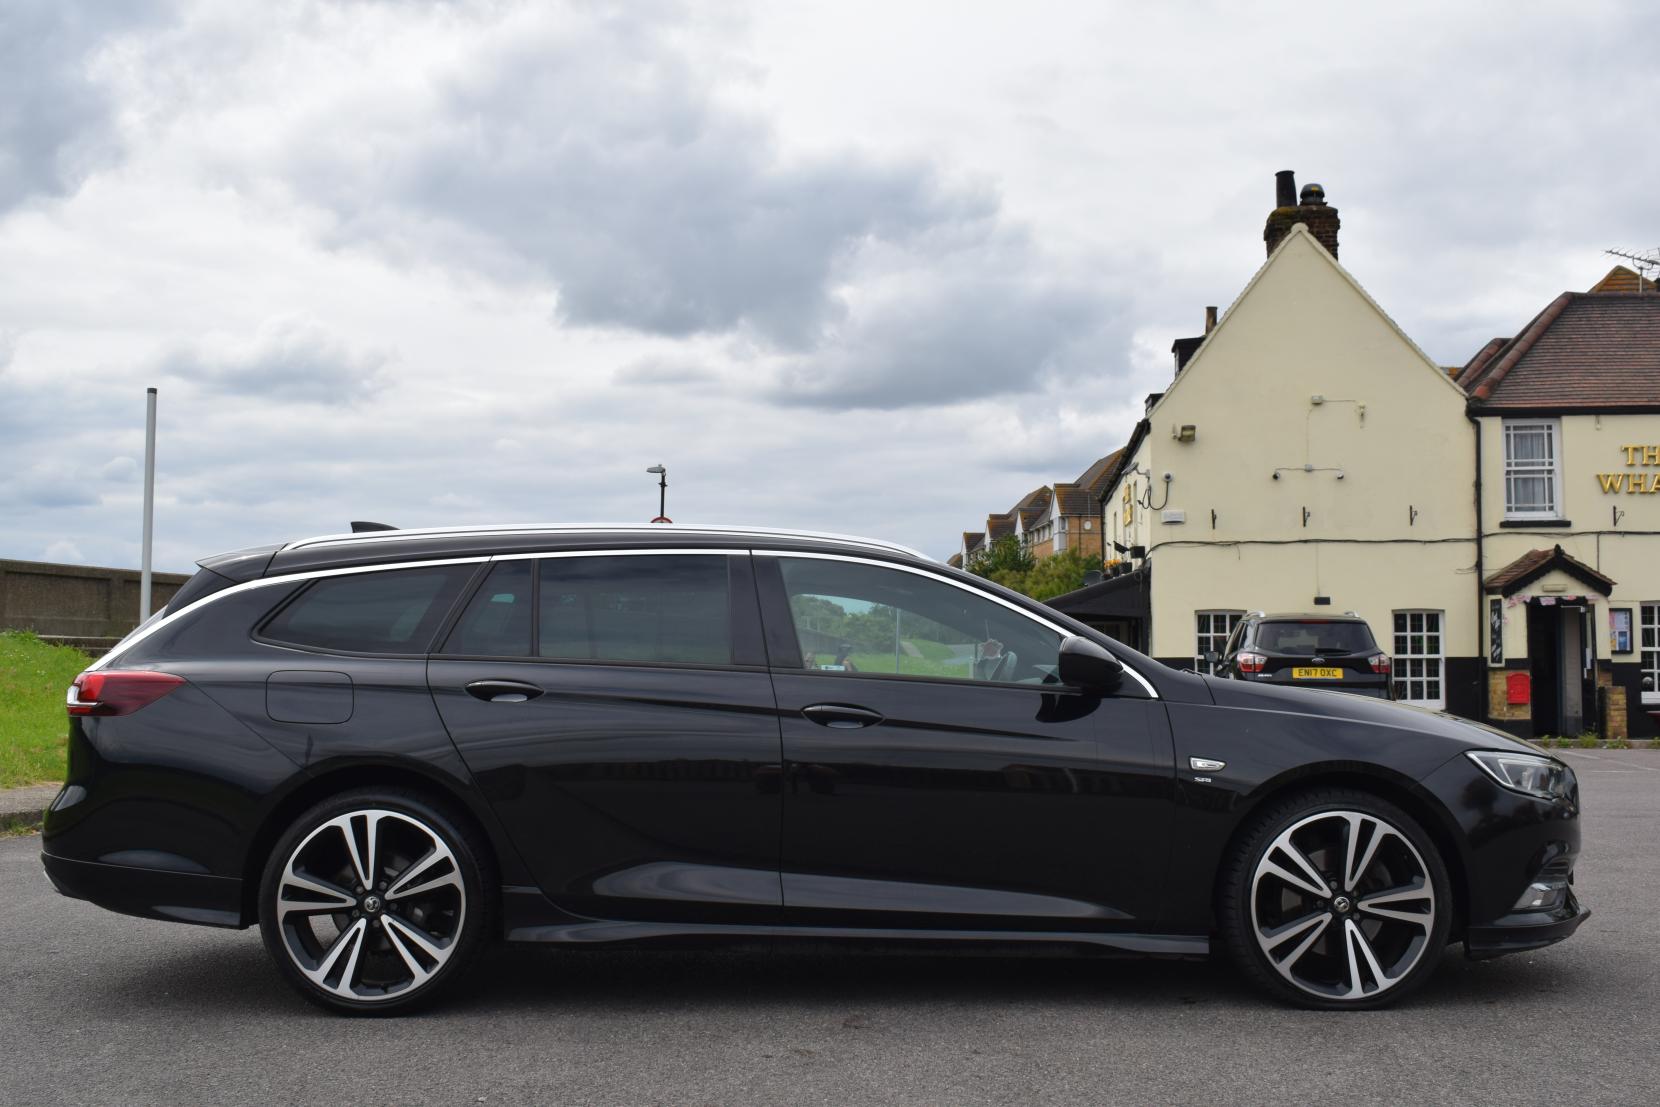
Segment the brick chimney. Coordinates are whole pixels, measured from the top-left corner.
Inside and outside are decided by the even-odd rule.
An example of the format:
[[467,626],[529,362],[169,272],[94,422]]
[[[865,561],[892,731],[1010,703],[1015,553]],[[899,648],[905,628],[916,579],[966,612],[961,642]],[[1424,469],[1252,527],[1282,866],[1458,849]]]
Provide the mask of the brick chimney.
[[1315,238],[1334,258],[1338,256],[1338,235],[1340,221],[1337,209],[1327,204],[1323,187],[1313,182],[1305,186],[1297,197],[1293,171],[1286,170],[1276,173],[1276,205],[1267,218],[1264,233],[1266,252],[1271,255],[1295,224],[1304,223]]

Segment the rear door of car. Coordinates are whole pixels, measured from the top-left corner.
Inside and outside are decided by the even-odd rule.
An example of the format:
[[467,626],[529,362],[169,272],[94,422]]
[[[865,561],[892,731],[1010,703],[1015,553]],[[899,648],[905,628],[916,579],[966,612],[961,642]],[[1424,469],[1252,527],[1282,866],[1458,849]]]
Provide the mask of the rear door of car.
[[431,690],[454,742],[545,894],[567,911],[594,918],[722,923],[773,922],[781,901],[778,874],[780,739],[747,550],[646,550],[501,557],[466,605],[427,666]]

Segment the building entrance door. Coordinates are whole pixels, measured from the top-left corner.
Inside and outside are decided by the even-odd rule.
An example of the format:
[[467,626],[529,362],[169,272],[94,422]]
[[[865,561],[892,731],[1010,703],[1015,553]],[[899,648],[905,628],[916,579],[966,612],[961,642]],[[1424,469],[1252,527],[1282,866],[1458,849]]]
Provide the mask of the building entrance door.
[[1546,605],[1534,600],[1527,605],[1527,628],[1531,678],[1533,734],[1574,736],[1596,728],[1594,662],[1590,655],[1595,641],[1587,628],[1589,608],[1583,606],[1558,604]]

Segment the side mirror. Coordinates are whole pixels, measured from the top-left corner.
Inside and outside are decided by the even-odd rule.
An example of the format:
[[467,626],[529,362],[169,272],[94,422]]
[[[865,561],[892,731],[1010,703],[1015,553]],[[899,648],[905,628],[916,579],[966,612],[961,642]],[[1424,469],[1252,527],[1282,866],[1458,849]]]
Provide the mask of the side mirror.
[[1124,666],[1110,651],[1092,640],[1079,636],[1069,636],[1063,640],[1059,648],[1058,675],[1061,683],[1090,692],[1104,694],[1115,690],[1123,679]]
[[1207,664],[1214,668],[1220,664],[1222,656],[1220,652],[1215,650],[1208,650],[1204,655]]

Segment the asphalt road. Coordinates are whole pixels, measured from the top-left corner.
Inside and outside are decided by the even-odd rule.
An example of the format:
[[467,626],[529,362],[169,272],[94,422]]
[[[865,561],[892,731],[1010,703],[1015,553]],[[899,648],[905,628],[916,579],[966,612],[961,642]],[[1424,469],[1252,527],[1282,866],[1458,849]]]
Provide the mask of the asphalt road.
[[1308,1013],[1263,1001],[1223,965],[1011,957],[889,956],[833,951],[616,952],[510,948],[489,957],[472,986],[435,1013],[396,1020],[344,1020],[317,1012],[291,994],[268,965],[258,936],[119,917],[55,895],[38,869],[36,839],[0,840],[0,1103],[7,1104],[679,1104],[1268,1103],[1371,1104],[1652,1104],[1660,1100],[1660,753],[1569,754],[1581,776],[1586,844],[1576,887],[1596,912],[1573,940],[1546,951],[1474,965],[1452,951],[1425,992],[1391,1011],[1346,1015]]

